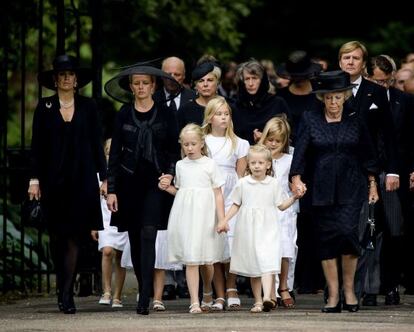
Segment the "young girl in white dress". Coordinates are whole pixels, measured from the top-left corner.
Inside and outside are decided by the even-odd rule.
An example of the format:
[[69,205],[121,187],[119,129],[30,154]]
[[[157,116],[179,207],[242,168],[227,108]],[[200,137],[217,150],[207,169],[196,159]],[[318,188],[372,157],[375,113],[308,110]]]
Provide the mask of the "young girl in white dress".
[[[121,267],[121,257],[126,244],[128,243],[128,232],[118,232],[117,227],[110,225],[111,212],[108,210],[105,197],[101,195],[101,206],[103,218],[104,230],[98,232],[98,248],[102,253],[102,276],[103,294],[99,300],[99,304],[104,305],[110,305],[112,302],[112,307],[122,307],[122,299],[121,295],[126,273],[125,268]],[[109,138],[105,143],[104,152],[108,159],[109,155],[111,141]],[[112,295],[112,272],[113,259],[115,274],[114,284],[115,286],[113,296]]]
[[[224,217],[224,201],[221,188],[225,182],[220,175],[219,169],[214,160],[207,157],[207,149],[205,142],[204,135],[200,126],[193,124],[187,124],[180,133],[180,141],[185,158],[177,162],[174,187],[161,177],[159,187],[176,196],[170,213],[167,232],[168,236],[168,256],[171,263],[182,263],[186,265],[186,273],[187,283],[191,299],[190,313],[200,313],[204,310],[209,310],[212,304],[205,296],[211,296],[213,273],[214,273],[213,264],[224,260],[225,236],[216,232],[217,220],[221,221]],[[199,271],[202,276],[204,294],[201,307],[198,299],[199,283]]]
[[[219,96],[209,101],[205,108],[203,126],[203,130],[206,135],[205,139],[208,149],[209,156],[218,164],[220,171],[225,180],[223,191],[226,212],[233,204],[230,195],[239,178],[245,175],[247,163],[247,154],[250,146],[248,141],[242,139],[235,135],[233,128],[231,109],[224,97]],[[213,283],[215,288],[216,296],[215,302],[212,306],[212,310],[223,310],[225,302],[225,293],[227,293],[227,309],[234,310],[240,308],[240,300],[237,293],[236,284],[236,275],[229,272],[229,259],[231,255],[235,218],[232,218],[229,222],[229,230],[227,233],[227,240],[224,255],[226,261],[214,264],[214,272]]]
[[[281,239],[282,249],[281,253],[282,257],[281,272],[279,276],[279,282],[278,293],[281,299],[280,303],[285,308],[291,309],[294,308],[294,301],[289,292],[293,287],[293,278],[289,279],[289,275],[293,275],[297,253],[296,238],[297,240],[297,230],[296,223],[299,206],[297,202],[284,211],[278,211],[278,215],[281,228]],[[267,122],[258,144],[263,144],[270,149],[272,156],[272,164],[274,176],[280,183],[284,192],[291,194],[289,183],[289,175],[292,159],[289,147],[290,127],[286,119],[282,117],[274,117]],[[275,296],[274,290],[272,290],[272,297]],[[288,284],[288,279],[290,282],[290,288]]]
[[[250,148],[247,158],[249,175],[239,180],[232,193],[233,204],[223,220],[216,229],[220,233],[228,230],[228,221],[238,212],[234,233],[230,272],[250,277],[255,302],[250,311],[254,313],[271,310],[274,306],[271,297],[273,275],[280,273],[281,263],[281,230],[277,209],[284,210],[293,204],[302,194],[297,190],[295,195],[284,199],[282,185],[272,176],[272,159],[270,151],[264,145],[255,145]],[[262,284],[264,296],[262,300]]]

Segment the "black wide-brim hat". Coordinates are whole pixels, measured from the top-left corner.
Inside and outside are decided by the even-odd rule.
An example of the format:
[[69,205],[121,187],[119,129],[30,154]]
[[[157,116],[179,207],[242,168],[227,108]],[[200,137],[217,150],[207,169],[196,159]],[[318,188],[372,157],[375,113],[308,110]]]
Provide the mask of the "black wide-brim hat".
[[318,76],[311,80],[312,89],[312,93],[319,94],[329,93],[336,92],[344,91],[352,89],[357,84],[351,84],[350,77],[349,73],[345,72],[341,70],[337,70],[335,71],[321,72]]
[[47,88],[52,90],[56,90],[55,81],[55,77],[59,72],[66,71],[71,71],[75,72],[76,76],[77,88],[81,88],[88,84],[92,80],[93,74],[91,68],[79,67],[78,62],[75,57],[64,54],[56,57],[53,62],[53,69],[51,70],[44,71],[38,74],[38,83]]
[[313,62],[305,51],[298,50],[291,53],[287,61],[279,66],[276,71],[277,75],[283,78],[289,79],[294,78],[299,78],[308,79],[313,77],[323,70],[320,64]]
[[146,65],[134,65],[129,67],[128,67],[107,82],[104,87],[105,92],[111,97],[116,100],[122,103],[129,103],[134,100],[134,96],[131,90],[130,85],[130,75],[148,75],[163,79],[168,79],[173,83],[177,85],[177,90],[179,90],[181,86],[171,75],[155,67]]

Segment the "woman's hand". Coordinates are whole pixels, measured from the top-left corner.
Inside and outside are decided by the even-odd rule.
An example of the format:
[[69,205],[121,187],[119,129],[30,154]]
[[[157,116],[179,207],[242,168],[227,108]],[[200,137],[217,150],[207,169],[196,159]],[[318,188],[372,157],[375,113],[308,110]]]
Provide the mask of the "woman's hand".
[[262,132],[259,131],[259,129],[254,129],[253,133],[254,139],[255,142],[257,143],[260,139],[262,135]]
[[28,193],[29,197],[30,200],[34,200],[32,199],[38,200],[41,198],[41,194],[39,182],[37,179],[31,179],[29,183]]
[[107,205],[108,209],[112,212],[116,212],[118,211],[118,207],[117,198],[116,194],[108,194],[107,197]]
[[97,230],[92,230],[91,232],[91,236],[94,241],[98,241],[99,237],[99,234]]
[[410,172],[409,187],[410,191],[414,191],[414,172],[412,172],[411,174]]
[[291,190],[294,195],[296,198],[300,198],[303,197],[307,190],[306,184],[301,181],[301,179],[300,175],[297,175],[292,177]]
[[158,177],[159,181],[158,187],[162,190],[167,190],[167,189],[171,184],[173,177],[172,175],[168,174],[161,173],[163,174],[159,178]]

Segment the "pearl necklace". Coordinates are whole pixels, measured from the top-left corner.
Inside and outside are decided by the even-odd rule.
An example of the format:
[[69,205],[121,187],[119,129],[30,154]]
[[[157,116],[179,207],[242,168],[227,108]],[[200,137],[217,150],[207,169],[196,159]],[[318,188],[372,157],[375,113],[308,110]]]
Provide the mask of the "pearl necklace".
[[74,104],[74,99],[73,99],[69,102],[66,103],[59,99],[59,101],[61,108],[67,109],[71,108]]

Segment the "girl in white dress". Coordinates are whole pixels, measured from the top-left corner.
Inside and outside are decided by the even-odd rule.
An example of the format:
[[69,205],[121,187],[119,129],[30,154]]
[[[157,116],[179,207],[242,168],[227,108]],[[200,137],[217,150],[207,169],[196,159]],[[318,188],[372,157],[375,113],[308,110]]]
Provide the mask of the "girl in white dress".
[[[289,173],[292,160],[292,154],[289,154],[289,145],[290,127],[286,119],[282,117],[274,117],[267,122],[258,144],[263,144],[270,149],[272,156],[272,166],[275,178],[279,180],[280,185],[285,193],[291,194],[289,183]],[[281,272],[279,276],[279,282],[278,293],[281,298],[281,305],[285,308],[291,309],[294,308],[294,301],[289,292],[293,288],[293,280],[291,280],[292,288],[288,287],[288,276],[293,274],[295,265],[297,249],[296,243],[297,235],[297,230],[296,226],[297,214],[299,208],[298,201],[296,203],[284,211],[278,211],[279,220],[281,227],[281,241],[282,249],[281,253],[282,257]],[[272,290],[272,298],[276,295],[274,290]]]
[[[105,197],[101,195],[101,205],[103,220],[104,230],[98,232],[98,248],[102,253],[102,278],[103,294],[99,300],[99,304],[104,305],[110,305],[112,301],[112,307],[123,307],[121,295],[126,273],[125,268],[121,267],[121,256],[126,244],[128,243],[128,232],[119,232],[116,226],[110,226],[111,213],[107,206]],[[114,259],[115,280],[114,281],[115,287],[112,299],[111,285],[112,283],[112,265]],[[111,139],[108,139],[105,143],[104,151],[107,158],[109,157]]]
[[[205,108],[203,126],[203,130],[206,135],[206,141],[209,155],[218,165],[221,173],[225,179],[225,183],[223,188],[223,192],[226,212],[231,206],[232,202],[230,195],[239,178],[245,175],[247,163],[246,155],[250,146],[247,140],[243,140],[234,134],[232,121],[231,108],[223,97],[219,96],[209,101]],[[236,275],[229,272],[229,259],[231,255],[235,218],[232,218],[229,222],[229,230],[227,233],[227,240],[224,255],[225,261],[214,264],[214,272],[213,283],[215,288],[216,296],[215,302],[212,307],[213,310],[223,310],[225,302],[225,293],[227,293],[227,308],[233,310],[240,308],[240,300],[237,293],[236,282]]]
[[[228,230],[228,221],[238,212],[234,233],[230,272],[250,277],[255,303],[251,310],[252,314],[263,311],[270,311],[274,306],[271,297],[273,275],[280,273],[281,263],[281,236],[280,223],[278,219],[277,209],[284,210],[293,204],[303,193],[296,190],[294,196],[284,199],[282,185],[274,178],[269,176],[272,172],[272,159],[270,151],[265,146],[255,145],[250,148],[247,158],[249,175],[239,180],[232,193],[233,204],[223,220],[216,229],[220,233]],[[264,296],[262,300],[262,284]]]
[[[186,278],[191,300],[190,313],[200,313],[204,310],[209,310],[213,304],[211,300],[212,281],[214,272],[213,264],[224,260],[224,248],[226,239],[224,235],[216,233],[217,219],[221,222],[224,218],[224,201],[221,188],[225,183],[214,160],[207,157],[207,148],[205,144],[204,135],[200,126],[193,124],[187,124],[180,133],[180,141],[185,158],[176,163],[175,186],[169,185],[167,180],[160,176],[159,188],[176,195],[170,214],[167,231],[168,237],[168,256],[171,263],[182,263],[186,265]],[[201,272],[203,284],[203,300],[200,307],[198,296],[199,286],[199,272]]]

